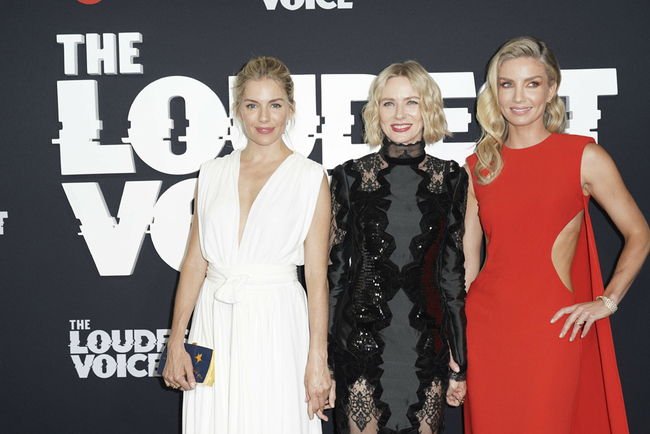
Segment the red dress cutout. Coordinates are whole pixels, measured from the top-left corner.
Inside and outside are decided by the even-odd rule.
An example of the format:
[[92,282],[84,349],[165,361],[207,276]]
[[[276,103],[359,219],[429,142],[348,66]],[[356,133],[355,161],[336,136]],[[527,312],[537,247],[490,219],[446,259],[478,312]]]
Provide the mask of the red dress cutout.
[[[498,177],[485,187],[477,184],[473,171],[478,159],[474,154],[468,158],[482,226],[488,241],[486,262],[480,274],[471,286],[466,300],[468,356],[468,391],[465,406],[465,433],[470,434],[579,434],[620,434],[629,432],[608,318],[599,320],[584,339],[577,338],[574,342],[558,337],[567,316],[552,325],[549,320],[560,308],[592,300],[604,291],[588,210],[589,197],[583,195],[580,177],[583,148],[594,139],[576,135],[553,134],[541,143],[525,149],[503,148],[504,167]],[[552,263],[551,252],[556,238],[569,222],[584,209],[584,217],[571,272],[575,295],[563,284]]]

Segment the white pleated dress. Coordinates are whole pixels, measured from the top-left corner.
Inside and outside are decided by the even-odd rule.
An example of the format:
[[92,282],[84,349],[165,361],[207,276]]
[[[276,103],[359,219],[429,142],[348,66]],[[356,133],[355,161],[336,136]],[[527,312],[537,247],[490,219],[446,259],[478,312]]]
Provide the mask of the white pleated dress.
[[213,348],[215,357],[215,381],[212,387],[200,386],[183,394],[183,434],[308,434],[321,433],[321,422],[316,417],[309,421],[305,399],[304,377],[309,347],[309,322],[306,295],[296,276],[296,266],[304,264],[304,242],[311,224],[324,172],[322,166],[296,153],[289,156],[269,178],[252,205],[239,247],[238,244],[239,208],[238,185],[241,150],[235,150],[230,155],[203,163],[199,175],[197,204],[200,244],[203,256],[209,263],[208,272],[196,303],[188,342]]

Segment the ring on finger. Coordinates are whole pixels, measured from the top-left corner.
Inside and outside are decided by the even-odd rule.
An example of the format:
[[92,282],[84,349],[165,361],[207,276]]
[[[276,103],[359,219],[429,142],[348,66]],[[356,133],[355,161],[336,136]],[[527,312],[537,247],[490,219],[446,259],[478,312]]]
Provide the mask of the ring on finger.
[[576,326],[580,327],[584,325],[584,322],[580,322],[576,321],[575,324]]

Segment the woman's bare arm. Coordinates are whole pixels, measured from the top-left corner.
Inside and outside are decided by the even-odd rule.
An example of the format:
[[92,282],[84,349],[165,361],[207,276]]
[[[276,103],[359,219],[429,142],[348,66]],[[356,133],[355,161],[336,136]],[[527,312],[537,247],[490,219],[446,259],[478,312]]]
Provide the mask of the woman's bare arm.
[[327,179],[324,174],[312,223],[305,241],[305,279],[307,288],[310,323],[310,344],[308,360],[305,376],[305,385],[307,394],[308,410],[311,419],[315,413],[321,419],[328,420],[321,412],[334,404],[334,396],[330,394],[332,386],[330,373],[327,363],[327,344],[328,310],[329,306],[328,301],[329,294],[327,280],[327,272],[330,224],[331,218],[331,204],[329,188]]
[[191,359],[184,347],[184,340],[189,320],[193,311],[201,286],[205,277],[208,263],[203,257],[200,248],[198,230],[198,215],[195,204],[195,208],[187,251],[182,267],[177,291],[175,299],[172,326],[167,345],[167,361],[162,375],[167,386],[173,385],[177,386],[182,390],[190,390],[196,387],[193,376]]
[[[617,304],[622,300],[641,268],[650,250],[650,230],[644,217],[626,187],[612,159],[602,147],[594,143],[588,143],[583,152],[581,167],[581,180],[584,194],[592,196],[604,209],[624,238],[624,246],[610,282],[605,289],[604,295]],[[574,339],[583,324],[581,337],[585,336],[595,321],[613,314],[600,299],[590,302],[566,307],[557,312],[551,322],[558,321],[564,314],[568,315],[560,337],[564,337],[572,326],[571,340]]]
[[469,291],[471,283],[475,280],[479,273],[481,268],[481,250],[484,233],[483,232],[478,213],[478,203],[475,194],[471,174],[469,167],[466,164],[464,167],[469,176],[468,197],[465,218],[465,233],[463,238],[463,242],[465,259],[465,281],[466,291]]

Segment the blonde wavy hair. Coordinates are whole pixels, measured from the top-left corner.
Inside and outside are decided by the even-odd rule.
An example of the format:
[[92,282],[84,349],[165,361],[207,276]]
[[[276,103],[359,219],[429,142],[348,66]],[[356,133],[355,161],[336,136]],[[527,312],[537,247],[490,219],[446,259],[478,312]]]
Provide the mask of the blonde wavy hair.
[[367,103],[362,110],[362,114],[365,127],[364,139],[370,146],[375,147],[382,143],[384,134],[380,127],[379,116],[380,103],[385,86],[389,78],[402,76],[408,78],[412,86],[418,93],[420,97],[420,110],[424,125],[423,138],[426,144],[434,143],[446,137],[451,136],[447,126],[440,89],[436,83],[422,66],[418,62],[410,60],[406,62],[392,64],[381,71],[371,84]]
[[[263,56],[256,58],[250,59],[237,74],[233,86],[233,103],[232,108],[234,113],[238,112],[245,87],[249,81],[255,81],[270,78],[277,82],[281,89],[285,91],[289,108],[291,114],[295,113],[294,88],[294,84],[289,71],[285,64],[276,58]],[[239,125],[241,131],[245,134],[245,129],[239,116],[234,116]],[[293,121],[293,115],[290,120]]]
[[501,153],[503,145],[508,136],[508,124],[500,110],[498,102],[498,76],[501,65],[508,60],[519,58],[530,58],[539,62],[544,68],[547,75],[549,86],[557,85],[555,93],[544,112],[544,125],[549,132],[562,133],[566,126],[566,112],[564,104],[557,94],[561,81],[561,72],[557,59],[548,45],[544,42],[536,38],[528,36],[521,36],[510,40],[501,47],[489,62],[485,86],[478,97],[477,108],[477,119],[482,129],[482,133],[475,151],[478,161],[474,170],[478,184],[485,185],[493,181],[499,174],[504,164]]

